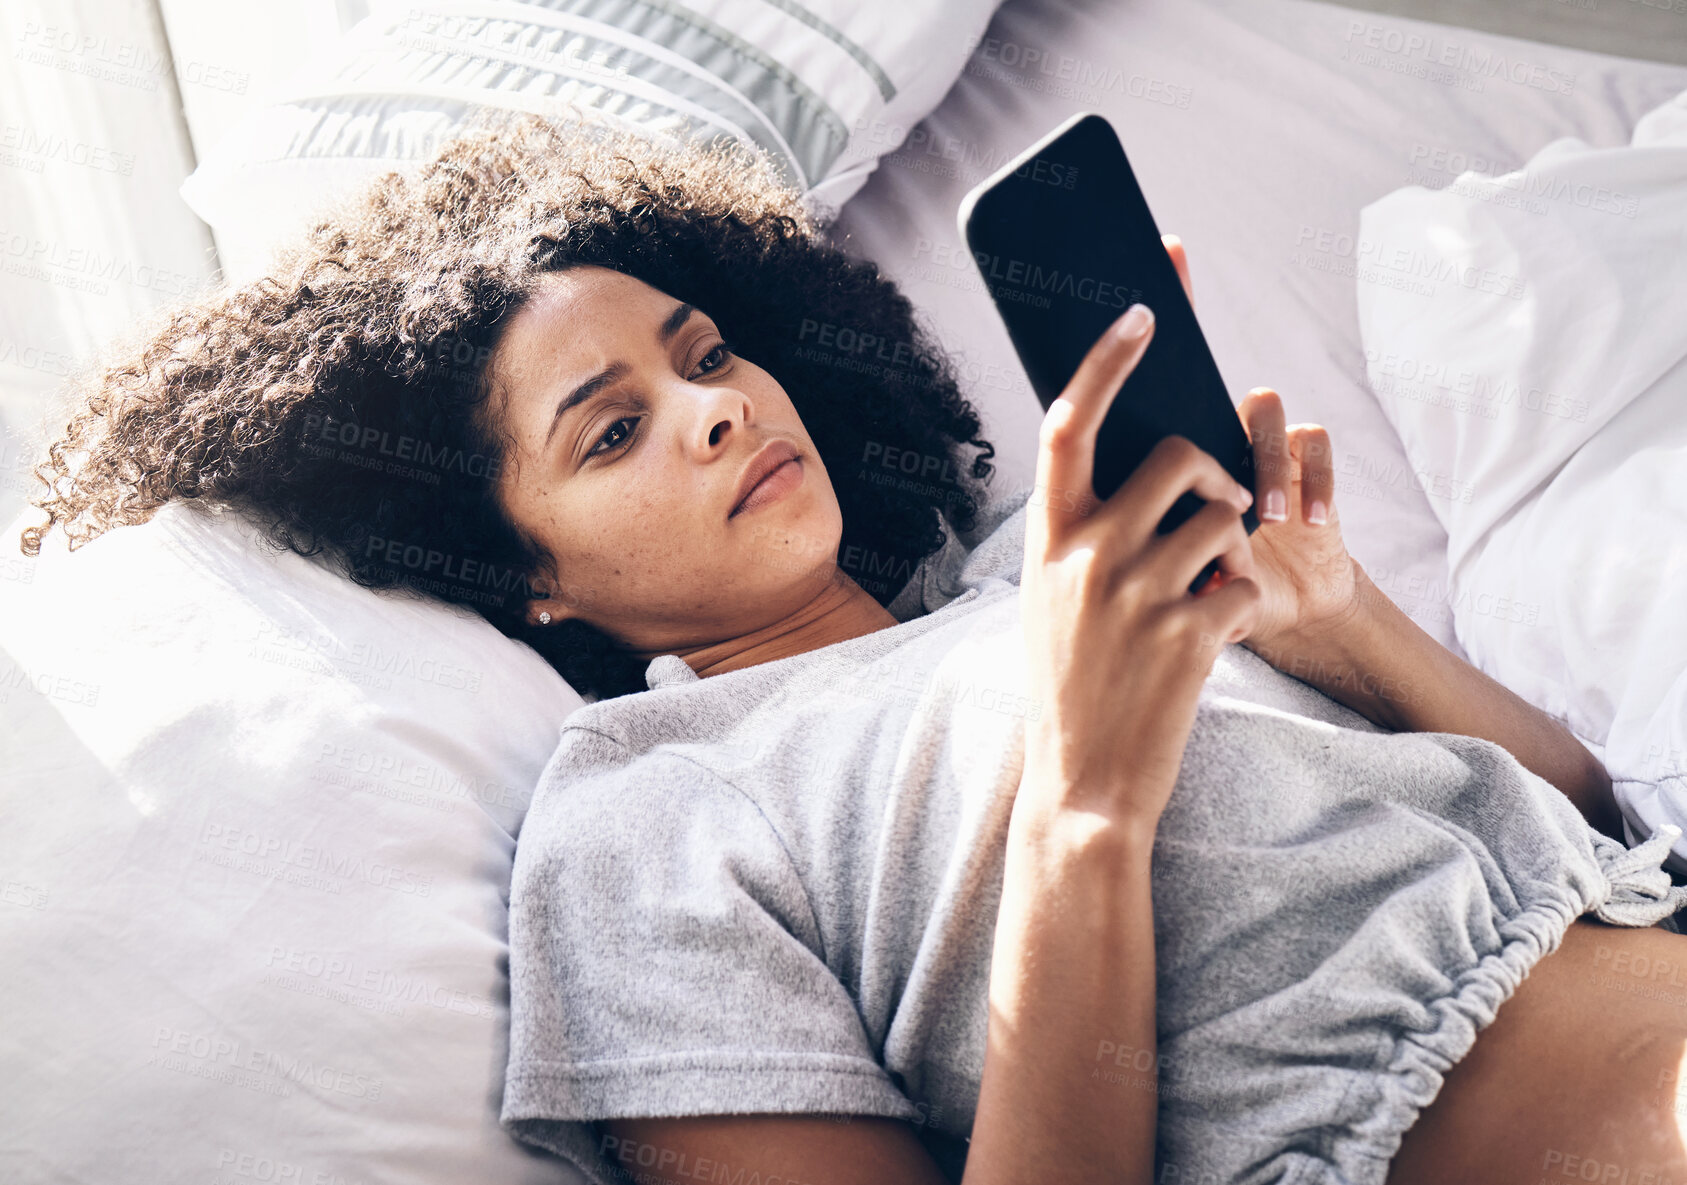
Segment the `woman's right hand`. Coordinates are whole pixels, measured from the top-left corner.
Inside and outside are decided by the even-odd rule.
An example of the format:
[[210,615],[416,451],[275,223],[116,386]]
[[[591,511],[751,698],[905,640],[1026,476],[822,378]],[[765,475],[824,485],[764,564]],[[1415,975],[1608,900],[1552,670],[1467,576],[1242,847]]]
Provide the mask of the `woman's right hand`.
[[[1256,621],[1261,599],[1248,535],[1240,518],[1252,498],[1213,457],[1182,436],[1167,437],[1106,501],[1096,500],[1091,479],[1097,431],[1118,389],[1139,362],[1153,335],[1152,313],[1135,305],[1093,347],[1066,388],[1050,406],[1041,427],[1035,491],[1029,501],[1021,591],[1030,697],[1041,709],[1027,724],[1025,776],[1013,816],[1044,822],[1082,812],[1103,826],[1153,830],[1176,782],[1202,687],[1222,645],[1245,638]],[[1186,490],[1207,501],[1204,507],[1173,531],[1160,536],[1155,527]],[[1221,587],[1196,597],[1187,588],[1215,556],[1227,577]]]

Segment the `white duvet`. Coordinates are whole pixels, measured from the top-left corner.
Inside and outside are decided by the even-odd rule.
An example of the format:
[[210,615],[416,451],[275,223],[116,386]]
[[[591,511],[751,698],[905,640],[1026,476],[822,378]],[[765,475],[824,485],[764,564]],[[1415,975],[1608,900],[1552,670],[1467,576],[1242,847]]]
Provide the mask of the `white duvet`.
[[[1444,190],[1400,189],[1362,211],[1358,302],[1370,382],[1417,470],[1441,475],[1452,493],[1429,501],[1446,529],[1455,631],[1472,662],[1572,727],[1604,759],[1636,838],[1666,821],[1687,825],[1687,98],[1687,92],[1642,118],[1628,146],[1597,150],[1574,138],[1552,142],[1518,171],[1496,177],[1468,171]],[[1673,862],[1687,870],[1687,841],[1678,841]]]

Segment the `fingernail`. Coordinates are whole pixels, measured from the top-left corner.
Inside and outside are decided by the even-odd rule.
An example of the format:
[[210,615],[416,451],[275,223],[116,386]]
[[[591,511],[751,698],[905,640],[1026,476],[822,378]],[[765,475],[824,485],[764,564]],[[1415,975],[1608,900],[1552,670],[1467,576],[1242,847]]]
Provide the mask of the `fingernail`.
[[1129,310],[1115,323],[1114,332],[1119,339],[1128,341],[1137,339],[1145,333],[1153,321],[1153,315],[1146,305],[1138,303],[1131,306]]
[[1286,520],[1286,494],[1280,489],[1275,488],[1268,491],[1265,498],[1263,517],[1266,521],[1278,522]]
[[1250,491],[1239,483],[1237,485],[1237,493],[1240,504],[1240,509],[1245,511],[1253,503],[1254,499]]
[[1308,522],[1313,525],[1325,525],[1327,521],[1327,506],[1322,500],[1313,500],[1308,510]]

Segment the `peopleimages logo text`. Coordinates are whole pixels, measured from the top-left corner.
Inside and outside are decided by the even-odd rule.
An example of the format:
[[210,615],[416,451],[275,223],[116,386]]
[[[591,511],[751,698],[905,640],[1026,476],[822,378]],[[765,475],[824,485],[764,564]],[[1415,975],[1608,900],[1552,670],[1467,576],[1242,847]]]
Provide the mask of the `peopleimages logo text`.
[[998,257],[985,252],[975,252],[973,257],[986,282],[1045,296],[1063,296],[1124,310],[1141,297],[1138,290],[1095,277],[1083,276],[1056,268],[1047,268],[1021,260]]

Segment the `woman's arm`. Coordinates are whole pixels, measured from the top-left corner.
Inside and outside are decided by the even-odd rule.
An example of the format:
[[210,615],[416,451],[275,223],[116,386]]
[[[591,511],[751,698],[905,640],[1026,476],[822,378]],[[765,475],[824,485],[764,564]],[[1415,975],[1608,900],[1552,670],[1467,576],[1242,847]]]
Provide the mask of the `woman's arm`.
[[[986,1059],[964,1185],[1114,1181],[1147,1183],[1151,1179],[1158,1104],[1155,953],[1150,873],[1153,824],[1131,830],[1094,817],[1087,826],[1069,813],[1023,827],[1010,843],[993,954]],[[1021,795],[1040,795],[1047,788],[1021,784]]]
[[1393,730],[1454,733],[1494,741],[1566,795],[1595,829],[1621,839],[1621,819],[1606,770],[1566,728],[1436,642],[1377,588],[1345,549],[1336,505],[1332,447],[1326,430],[1315,424],[1288,425],[1280,397],[1269,388],[1255,388],[1238,407],[1253,447],[1260,523],[1250,542],[1265,605],[1246,645],[1281,670],[1317,688],[1380,725]]
[[1622,838],[1621,820],[1607,771],[1567,728],[1435,641],[1373,584],[1357,564],[1353,564],[1358,585],[1354,612],[1337,626],[1278,647],[1251,646],[1273,666],[1317,688],[1381,726],[1397,731],[1446,732],[1492,740],[1510,752],[1522,765],[1560,789],[1596,829],[1615,838]]

